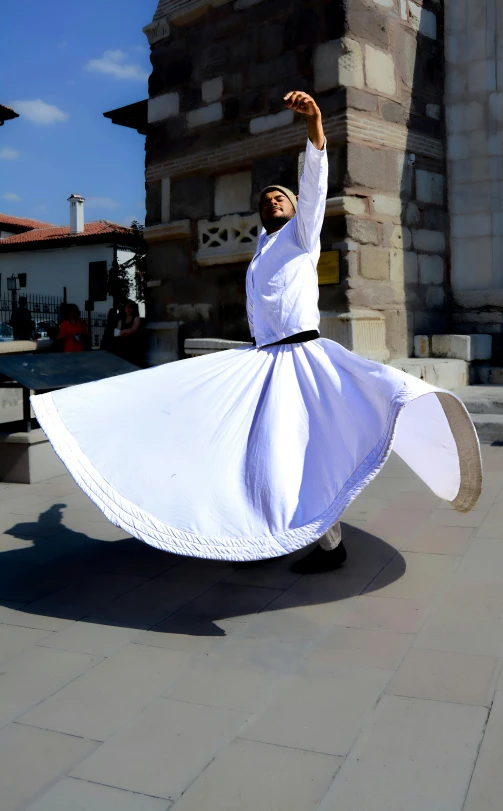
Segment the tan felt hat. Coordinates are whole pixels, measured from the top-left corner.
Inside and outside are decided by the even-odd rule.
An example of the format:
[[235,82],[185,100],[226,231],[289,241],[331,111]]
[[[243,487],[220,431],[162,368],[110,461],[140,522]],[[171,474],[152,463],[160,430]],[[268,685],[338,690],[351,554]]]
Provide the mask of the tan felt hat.
[[261,192],[259,202],[259,209],[260,209],[263,197],[266,193],[270,191],[277,190],[283,193],[289,200],[292,204],[296,212],[297,208],[297,201],[296,196],[293,191],[285,187],[278,185],[273,184],[265,187]]

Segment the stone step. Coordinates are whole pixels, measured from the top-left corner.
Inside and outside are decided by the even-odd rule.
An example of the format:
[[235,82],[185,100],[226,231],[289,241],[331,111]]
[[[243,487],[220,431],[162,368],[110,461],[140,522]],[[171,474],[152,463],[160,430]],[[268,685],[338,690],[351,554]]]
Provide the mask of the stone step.
[[488,334],[444,334],[440,335],[416,335],[414,339],[414,353],[417,358],[440,358],[464,360],[468,362],[490,360],[492,355],[492,336]]
[[464,403],[469,413],[480,415],[503,415],[503,386],[486,386],[475,385],[458,389],[455,393]]
[[401,370],[430,384],[450,391],[454,391],[467,386],[468,382],[469,365],[466,361],[457,359],[429,358],[401,358],[390,360],[389,365]]
[[479,383],[483,385],[503,385],[503,367],[485,365],[481,364],[476,366],[474,370]]
[[471,414],[472,419],[476,429],[479,439],[482,444],[503,443],[503,414],[497,414],[493,415],[487,414]]

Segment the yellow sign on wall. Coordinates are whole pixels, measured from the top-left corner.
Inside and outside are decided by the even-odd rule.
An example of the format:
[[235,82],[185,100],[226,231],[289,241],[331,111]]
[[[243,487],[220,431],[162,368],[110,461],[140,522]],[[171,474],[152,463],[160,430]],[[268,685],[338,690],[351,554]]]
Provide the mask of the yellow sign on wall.
[[323,252],[321,253],[319,262],[317,268],[319,285],[328,284],[337,284],[340,280],[340,252],[337,250]]

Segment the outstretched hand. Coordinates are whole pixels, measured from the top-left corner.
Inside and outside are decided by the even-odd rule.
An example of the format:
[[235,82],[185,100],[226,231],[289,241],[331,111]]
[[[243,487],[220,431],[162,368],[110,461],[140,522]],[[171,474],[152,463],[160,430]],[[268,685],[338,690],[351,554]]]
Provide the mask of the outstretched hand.
[[307,116],[313,116],[320,115],[320,110],[312,97],[303,91],[291,91],[283,98],[287,107]]
[[284,98],[286,107],[306,116],[307,120],[309,138],[317,150],[321,150],[324,148],[325,140],[322,123],[322,118],[320,110],[313,98],[303,91],[290,91]]

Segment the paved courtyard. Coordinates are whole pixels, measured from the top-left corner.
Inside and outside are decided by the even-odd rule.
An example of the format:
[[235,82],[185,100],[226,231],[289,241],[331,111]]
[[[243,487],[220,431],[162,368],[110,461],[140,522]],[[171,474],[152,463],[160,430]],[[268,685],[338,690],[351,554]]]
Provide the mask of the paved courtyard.
[[349,558],[342,572],[300,578],[289,571],[291,558],[240,569],[228,564],[189,560],[152,550],[109,524],[67,475],[39,485],[0,485],[0,798],[1,811],[250,811],[501,811],[503,788],[503,447],[484,446],[485,486],[479,505],[470,515],[459,515],[431,494],[396,456],[346,513],[344,528]]

